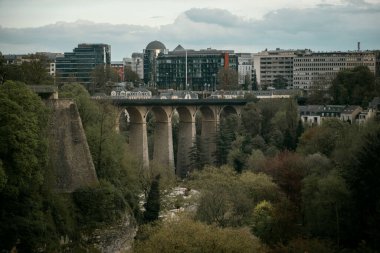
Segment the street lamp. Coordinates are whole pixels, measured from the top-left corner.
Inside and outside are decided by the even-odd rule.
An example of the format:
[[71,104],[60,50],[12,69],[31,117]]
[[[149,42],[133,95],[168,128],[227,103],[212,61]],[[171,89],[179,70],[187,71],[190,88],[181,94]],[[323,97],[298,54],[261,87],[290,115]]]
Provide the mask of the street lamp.
[[167,91],[168,87],[168,73],[166,73],[165,78],[166,76],[165,80],[166,78],[165,83],[165,87]]
[[214,84],[213,91],[216,91],[216,74],[215,73],[213,74],[214,80]]

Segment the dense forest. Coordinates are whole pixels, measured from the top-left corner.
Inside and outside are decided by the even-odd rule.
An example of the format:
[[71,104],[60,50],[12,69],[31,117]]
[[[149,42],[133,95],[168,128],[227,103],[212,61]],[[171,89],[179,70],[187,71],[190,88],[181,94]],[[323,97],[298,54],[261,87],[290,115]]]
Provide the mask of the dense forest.
[[[380,124],[376,117],[364,125],[351,124],[335,119],[327,120],[321,126],[304,127],[299,120],[296,100],[290,99],[268,100],[253,100],[244,107],[240,118],[233,114],[222,115],[219,130],[215,138],[216,145],[215,160],[214,164],[207,164],[202,157],[202,143],[199,138],[201,128],[197,122],[197,136],[191,154],[191,173],[184,180],[176,179],[173,171],[155,165],[145,170],[136,158],[132,156],[127,142],[128,132],[116,133],[115,119],[120,115],[120,109],[106,103],[91,100],[89,93],[79,84],[68,84],[60,88],[60,98],[71,98],[75,100],[83,123],[99,182],[97,186],[78,189],[72,194],[55,192],[53,188],[54,175],[49,157],[48,125],[50,114],[48,107],[24,83],[8,80],[0,86],[0,250],[9,251],[13,248],[20,252],[98,252],[93,246],[86,244],[83,238],[92,231],[106,228],[130,216],[138,228],[132,252],[266,252],[270,253],[295,252],[379,252],[380,224]],[[178,185],[184,187],[189,191],[196,190],[199,194],[190,200],[196,208],[180,212],[171,219],[162,216],[168,205],[166,201],[171,190]],[[179,209],[187,200],[185,195],[176,198],[173,206]],[[153,134],[154,123],[152,119],[148,127],[149,133]],[[179,122],[173,121],[174,136]],[[365,103],[370,100],[369,95],[358,102]],[[69,237],[69,242],[61,243],[63,237]],[[145,200],[143,206],[138,203],[141,199]],[[339,76],[343,83],[349,80]]]

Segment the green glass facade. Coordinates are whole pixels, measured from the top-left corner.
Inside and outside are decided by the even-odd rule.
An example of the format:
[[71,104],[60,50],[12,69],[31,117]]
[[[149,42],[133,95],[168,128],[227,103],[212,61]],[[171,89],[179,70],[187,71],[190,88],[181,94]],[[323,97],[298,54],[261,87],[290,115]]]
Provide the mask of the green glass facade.
[[[195,90],[215,90],[217,86],[217,73],[221,68],[228,67],[237,70],[237,58],[234,52],[221,50],[208,49],[199,51],[191,50],[176,50],[172,51],[167,54],[160,54],[157,58],[157,82],[158,88],[163,89],[171,88],[180,90],[184,89]],[[185,87],[186,69],[186,53],[187,55],[187,83],[188,87]]]
[[65,53],[64,56],[56,59],[56,81],[58,84],[62,84],[70,82],[78,82],[89,88],[92,83],[92,73],[96,66],[101,65],[110,65],[111,61],[111,49],[110,45],[104,44],[80,44],[71,52]]

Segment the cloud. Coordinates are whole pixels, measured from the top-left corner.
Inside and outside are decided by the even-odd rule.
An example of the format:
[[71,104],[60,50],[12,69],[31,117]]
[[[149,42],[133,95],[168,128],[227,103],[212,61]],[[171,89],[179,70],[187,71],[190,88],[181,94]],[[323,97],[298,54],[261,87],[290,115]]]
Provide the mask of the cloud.
[[120,60],[124,57],[130,57],[132,52],[141,52],[151,40],[160,40],[170,49],[174,49],[179,43],[186,48],[200,49],[210,47],[221,49],[230,49],[240,52],[255,52],[270,48],[309,48],[313,50],[354,50],[358,41],[362,41],[362,49],[380,49],[380,33],[377,26],[380,15],[380,3],[369,3],[362,0],[346,0],[338,5],[319,5],[312,8],[301,9],[289,8],[280,9],[268,13],[258,20],[254,19],[245,19],[226,10],[220,9],[190,9],[178,16],[173,23],[156,27],[123,24],[117,25],[79,20],[75,22],[61,22],[36,28],[24,28],[18,29],[0,27],[0,50],[4,53],[28,53],[38,51],[69,52],[80,43],[106,43],[112,46],[112,60]]
[[220,9],[204,9],[194,8],[185,12],[185,14],[191,22],[210,24],[214,24],[226,27],[235,27],[242,23],[241,21],[243,21],[239,17],[230,13],[229,11]]

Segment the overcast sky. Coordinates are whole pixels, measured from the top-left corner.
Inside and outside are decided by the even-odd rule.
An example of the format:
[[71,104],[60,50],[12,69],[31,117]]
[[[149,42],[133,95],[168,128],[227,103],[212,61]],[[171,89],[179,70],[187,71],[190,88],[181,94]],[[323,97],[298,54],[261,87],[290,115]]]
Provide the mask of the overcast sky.
[[309,48],[316,51],[355,50],[357,42],[361,41],[362,49],[380,49],[380,0],[186,0],[182,1],[176,0],[58,0],[0,0],[0,50],[3,54],[16,53],[29,53],[45,51],[56,52],[69,52],[80,43],[106,43],[112,46],[112,60],[120,60],[124,57],[130,57],[132,52],[141,52],[151,40],[161,40],[170,51],[180,44],[186,48],[200,49],[210,47],[218,49],[230,49],[239,52],[254,52],[274,48],[293,49]]

